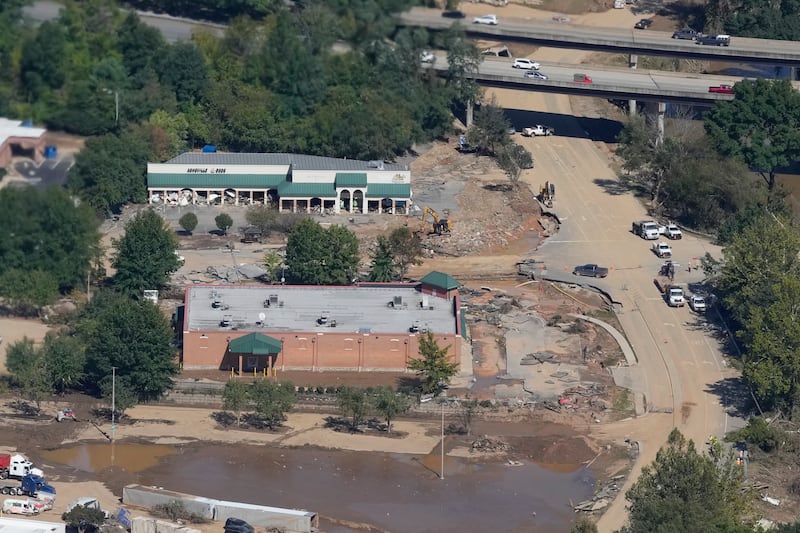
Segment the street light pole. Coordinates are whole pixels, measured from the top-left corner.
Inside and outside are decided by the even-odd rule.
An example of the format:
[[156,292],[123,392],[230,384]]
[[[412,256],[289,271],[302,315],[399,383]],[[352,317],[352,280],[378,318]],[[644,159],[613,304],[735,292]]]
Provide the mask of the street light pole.
[[114,442],[115,434],[115,381],[116,367],[112,366],[112,405],[111,422],[112,438],[111,436],[112,443]]
[[441,458],[440,475],[440,479],[444,481],[444,409],[445,403],[443,399],[442,403],[441,418]]

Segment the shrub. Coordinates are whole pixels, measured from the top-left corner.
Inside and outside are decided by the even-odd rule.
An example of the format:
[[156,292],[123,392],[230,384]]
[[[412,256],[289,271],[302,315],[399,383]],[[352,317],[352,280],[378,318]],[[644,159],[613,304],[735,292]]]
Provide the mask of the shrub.
[[184,521],[197,524],[208,523],[209,520],[198,514],[190,512],[186,509],[182,501],[177,500],[173,500],[165,504],[160,504],[156,505],[151,508],[151,513],[155,516],[162,518],[166,518],[172,521]]
[[783,438],[782,431],[777,428],[771,426],[761,417],[751,417],[748,422],[747,426],[731,434],[727,439],[735,441],[742,440],[752,445],[756,446],[764,452],[769,453],[777,449],[780,445]]

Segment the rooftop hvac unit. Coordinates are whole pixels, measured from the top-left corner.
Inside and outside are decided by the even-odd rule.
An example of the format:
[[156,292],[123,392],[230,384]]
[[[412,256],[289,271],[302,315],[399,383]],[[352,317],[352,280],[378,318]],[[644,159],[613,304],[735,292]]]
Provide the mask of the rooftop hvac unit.
[[393,302],[395,306],[401,306],[403,302],[402,296],[394,296],[393,298]]
[[270,294],[269,299],[270,304],[277,304],[278,302],[278,295],[276,294]]
[[368,162],[368,167],[370,168],[374,168],[379,170],[383,170],[384,168],[384,162],[381,160],[372,160]]

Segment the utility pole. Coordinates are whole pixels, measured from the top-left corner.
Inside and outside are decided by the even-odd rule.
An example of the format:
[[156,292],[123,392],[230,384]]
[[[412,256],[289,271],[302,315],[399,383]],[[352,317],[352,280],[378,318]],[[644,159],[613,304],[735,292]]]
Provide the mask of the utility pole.
[[440,479],[444,481],[444,444],[445,446],[444,439],[444,414],[445,402],[443,399],[442,403],[441,418],[441,458],[440,475]]
[[113,444],[115,435],[115,414],[116,416],[115,407],[115,381],[116,367],[112,366],[112,402],[111,425],[112,434],[111,438]]

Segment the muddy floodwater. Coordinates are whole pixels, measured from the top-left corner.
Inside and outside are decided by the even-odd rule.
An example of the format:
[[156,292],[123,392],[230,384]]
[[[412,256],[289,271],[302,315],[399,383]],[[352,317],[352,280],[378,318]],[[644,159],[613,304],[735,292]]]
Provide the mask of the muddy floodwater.
[[413,532],[567,532],[574,517],[570,502],[579,502],[591,496],[593,479],[583,467],[543,468],[531,463],[513,467],[502,463],[476,464],[461,458],[445,457],[444,480],[437,477],[442,463],[438,453],[425,456],[321,450],[308,447],[293,449],[264,448],[220,445],[191,445],[179,447],[129,444],[113,446],[113,462],[111,444],[84,444],[43,453],[45,460],[93,473],[102,481],[104,468],[114,467],[137,473],[134,478],[141,484],[213,498],[309,510],[336,521],[323,520],[325,533],[349,533],[357,530],[343,525],[343,521],[371,526],[394,533]]

